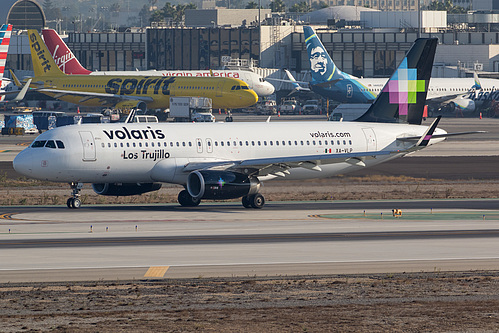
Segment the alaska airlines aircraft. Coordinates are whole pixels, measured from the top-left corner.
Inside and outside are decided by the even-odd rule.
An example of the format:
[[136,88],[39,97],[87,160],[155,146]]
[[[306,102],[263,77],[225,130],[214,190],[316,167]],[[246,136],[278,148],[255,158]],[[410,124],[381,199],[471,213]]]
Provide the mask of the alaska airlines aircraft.
[[76,104],[88,106],[104,106],[122,109],[168,108],[170,96],[201,97],[211,98],[213,108],[241,108],[250,106],[256,103],[258,98],[255,92],[249,89],[248,85],[240,79],[216,77],[191,77],[155,76],[74,75],[66,75],[58,68],[37,31],[33,30],[28,30],[32,58],[35,76],[32,80],[31,87],[42,93],[58,99]]
[[160,75],[165,76],[203,77],[224,77],[240,79],[248,84],[250,88],[256,92],[258,96],[267,96],[273,94],[275,90],[274,86],[268,82],[258,74],[251,71],[243,70],[175,70],[168,71],[166,70],[155,71],[157,70],[139,71],[106,71],[92,72],[83,67],[55,30],[51,29],[43,29],[42,32],[45,43],[50,53],[59,67],[64,73],[69,74],[109,75],[130,75],[135,76],[139,75],[150,76],[156,76]]
[[[309,26],[304,26],[304,35],[311,68],[312,80],[309,84],[313,91],[327,98],[343,103],[371,103],[382,90],[388,79],[384,78],[358,78],[341,71],[335,64],[313,29]],[[462,110],[471,112],[475,110],[475,101],[477,97],[473,90],[483,90],[479,95],[482,99],[492,98],[492,93],[499,89],[499,80],[493,79],[480,79],[479,83],[476,78],[432,78],[428,88],[428,103],[432,106],[450,104]]]
[[242,205],[247,208],[262,208],[265,200],[259,192],[262,181],[279,178],[292,179],[305,179],[325,177],[357,170],[399,157],[441,141],[449,134],[437,127],[440,116],[428,127],[420,125],[434,56],[437,43],[437,39],[418,39],[377,99],[359,121],[346,123],[319,121],[308,122],[210,123],[148,123],[81,124],[59,127],[41,134],[31,145],[16,156],[13,163],[15,170],[25,176],[37,179],[70,183],[73,191],[67,202],[68,207],[80,208],[79,192],[83,183],[92,183],[95,193],[112,196],[140,194],[160,189],[162,183],[182,184],[186,188],[179,193],[178,200],[182,206],[197,206],[202,199],[219,200],[242,197]]

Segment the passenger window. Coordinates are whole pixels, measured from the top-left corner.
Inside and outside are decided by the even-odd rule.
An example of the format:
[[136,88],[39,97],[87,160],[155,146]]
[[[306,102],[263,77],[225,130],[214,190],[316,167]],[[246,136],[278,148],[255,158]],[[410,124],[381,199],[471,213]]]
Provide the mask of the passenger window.
[[246,141],[246,146],[249,146],[249,141]]
[[170,147],[173,147],[174,146],[173,142],[170,142]]
[[255,146],[255,142],[253,140],[252,142],[252,146]]
[[42,141],[34,141],[31,146],[33,148],[35,148],[44,147],[46,142],[45,140],[40,140]]
[[136,147],[136,143],[134,141],[132,144],[133,147]]
[[222,140],[220,144],[222,145],[220,146],[224,146],[224,142]]
[[298,144],[297,141],[294,141],[295,146],[299,145]]
[[218,146],[218,142],[216,140],[215,142],[215,146]]
[[110,148],[111,147],[111,143],[108,143],[108,147]]
[[64,149],[65,147],[63,142],[59,140],[56,140],[57,147],[60,149]]
[[318,142],[319,145],[322,145],[322,141],[320,139]]
[[313,145],[316,145],[316,141],[314,139],[312,142]]
[[349,144],[352,145],[352,141],[350,140],[349,139]]
[[230,146],[230,141],[227,141],[227,146]]
[[276,145],[278,146],[279,145],[279,141],[276,141]]
[[128,141],[126,144],[127,147],[130,147],[130,143]]
[[124,145],[122,141],[120,144],[120,148],[121,146],[123,149]]
[[264,146],[267,146],[267,141],[264,141]]
[[52,140],[50,140],[46,142],[45,147],[50,148],[51,148],[55,149],[56,147],[55,142]]
[[304,142],[302,141],[300,141],[301,145],[304,145]]
[[176,141],[176,146],[179,147],[180,146],[178,141],[177,143]]
[[[198,141],[197,143],[200,148],[201,146],[201,141]],[[211,145],[209,143],[208,141],[208,145]]]
[[186,143],[184,142],[182,142],[182,146],[185,147],[186,145]]
[[346,140],[343,140],[343,144],[346,145]]
[[103,143],[101,143],[101,147],[104,148],[105,148],[105,144]]
[[142,143],[140,141],[139,143],[139,147],[142,147]]
[[337,141],[337,145],[340,145],[340,141],[338,139]]
[[261,142],[259,140],[258,142],[258,146],[261,146]]
[[116,149],[117,147],[117,143],[115,141],[114,146]]

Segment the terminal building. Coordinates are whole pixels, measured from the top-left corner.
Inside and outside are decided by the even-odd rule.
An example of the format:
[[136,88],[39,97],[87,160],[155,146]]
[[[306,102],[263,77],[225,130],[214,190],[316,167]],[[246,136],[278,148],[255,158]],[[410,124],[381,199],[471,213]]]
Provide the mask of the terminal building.
[[[84,66],[91,70],[110,71],[157,69],[208,69],[233,64],[236,58],[239,64],[252,64],[265,76],[284,77],[279,69],[287,68],[298,74],[298,79],[306,78],[309,67],[302,27],[298,22],[267,10],[230,10],[230,15],[222,13],[222,9],[186,10],[185,25],[179,25],[170,23],[152,27],[123,29],[123,32],[83,32],[76,29],[67,33],[67,43]],[[393,11],[363,10],[357,7],[336,6],[321,10],[321,15],[308,14],[300,19],[300,23],[306,22],[314,27],[337,66],[346,72],[361,77],[386,77],[390,75],[417,37],[437,37],[439,41],[433,75],[437,77],[470,76],[474,70],[492,76],[499,72],[499,22],[499,15],[492,12],[484,16],[481,12],[465,14],[465,18],[459,23],[459,16],[448,15],[444,12],[421,11],[421,20],[415,11]],[[46,25],[42,7],[34,0],[6,0],[13,3],[4,20],[20,31],[29,28],[40,28]],[[19,71],[32,69],[28,41],[24,33],[13,34],[6,67]],[[22,8],[30,8],[30,14],[20,19],[16,13]],[[201,23],[200,15],[205,17]]]

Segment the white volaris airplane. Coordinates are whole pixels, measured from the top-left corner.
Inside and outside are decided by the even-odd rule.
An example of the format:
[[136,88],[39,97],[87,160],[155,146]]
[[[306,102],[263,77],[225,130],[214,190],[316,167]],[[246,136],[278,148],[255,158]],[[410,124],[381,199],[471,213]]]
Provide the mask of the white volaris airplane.
[[178,200],[182,206],[197,206],[202,199],[218,200],[242,197],[244,207],[262,208],[265,198],[258,192],[262,181],[279,178],[292,179],[305,179],[327,177],[360,169],[399,157],[441,141],[451,134],[437,128],[439,117],[428,127],[420,125],[433,61],[437,39],[419,39],[415,43],[376,101],[358,122],[345,123],[321,121],[307,122],[209,123],[165,123],[143,124],[137,123],[87,124],[64,126],[43,133],[27,148],[17,155],[13,163],[15,170],[28,177],[44,180],[70,183],[73,192],[66,205],[72,208],[80,208],[79,192],[83,183],[92,183],[95,193],[114,196],[140,194],[160,189],[162,183],[181,184],[186,188],[179,193]]
[[150,76],[156,76],[160,75],[167,76],[207,77],[213,76],[216,77],[227,77],[239,79],[247,83],[252,90],[256,92],[258,96],[268,96],[274,93],[275,89],[273,85],[268,82],[261,76],[255,72],[244,70],[159,70],[137,71],[104,71],[92,72],[83,67],[55,30],[51,29],[42,29],[45,44],[52,55],[56,63],[63,72],[67,74],[112,75],[130,75],[135,76],[139,75]]

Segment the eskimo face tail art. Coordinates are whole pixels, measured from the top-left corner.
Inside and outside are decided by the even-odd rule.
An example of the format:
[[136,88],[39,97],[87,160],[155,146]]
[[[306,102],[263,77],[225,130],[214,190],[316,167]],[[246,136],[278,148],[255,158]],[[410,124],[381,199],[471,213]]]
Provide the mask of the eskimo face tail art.
[[420,125],[422,120],[422,115],[427,95],[427,88],[429,84],[433,61],[437,44],[437,39],[417,39],[402,62],[383,89],[373,104],[364,115],[360,117],[357,121],[373,122],[373,121],[396,122],[403,122]]
[[319,94],[341,102],[351,102],[362,103],[371,102],[376,98],[375,94],[361,84],[356,77],[341,71],[335,64],[329,55],[326,49],[313,29],[309,26],[304,26],[304,33],[307,51],[310,62],[312,81],[309,83],[313,91]]

